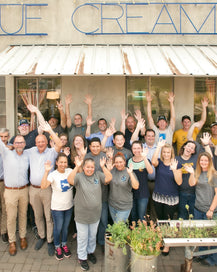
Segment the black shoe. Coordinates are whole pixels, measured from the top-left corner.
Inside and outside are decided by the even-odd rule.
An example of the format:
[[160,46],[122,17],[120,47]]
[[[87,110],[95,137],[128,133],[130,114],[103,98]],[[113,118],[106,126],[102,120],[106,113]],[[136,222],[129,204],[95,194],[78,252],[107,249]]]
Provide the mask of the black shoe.
[[35,246],[35,250],[37,250],[41,249],[41,248],[45,242],[45,238],[43,239],[40,238],[40,240],[39,238]]
[[35,225],[33,228],[32,226],[32,230],[34,234],[36,239],[40,239],[37,228]]
[[59,247],[55,249],[55,253],[57,261],[58,260],[63,260],[63,253],[61,247]]
[[90,253],[92,254],[88,254],[88,260],[94,264],[96,264],[97,260],[94,254],[95,253]]
[[3,234],[2,235],[2,240],[4,243],[8,243],[8,235],[9,234],[5,233]]
[[195,256],[197,257],[193,257],[193,262],[198,263],[200,263],[203,259],[204,261],[204,257]]
[[87,260],[79,260],[80,265],[82,270],[85,271],[89,270],[89,266],[87,262]]
[[50,256],[54,256],[55,252],[55,250],[53,242],[49,243],[48,244],[48,255]]

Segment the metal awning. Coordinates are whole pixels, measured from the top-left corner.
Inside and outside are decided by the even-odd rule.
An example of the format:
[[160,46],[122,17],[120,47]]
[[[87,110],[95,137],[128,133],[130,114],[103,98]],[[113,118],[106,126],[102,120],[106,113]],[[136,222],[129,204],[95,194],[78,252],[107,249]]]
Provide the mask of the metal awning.
[[19,76],[28,75],[32,76],[37,75],[54,76],[59,75],[63,76],[82,75],[112,75],[117,76],[124,75],[131,76],[129,75],[137,76],[141,75],[150,76],[217,76],[217,46],[175,45],[11,45],[0,53],[0,75],[12,75]]

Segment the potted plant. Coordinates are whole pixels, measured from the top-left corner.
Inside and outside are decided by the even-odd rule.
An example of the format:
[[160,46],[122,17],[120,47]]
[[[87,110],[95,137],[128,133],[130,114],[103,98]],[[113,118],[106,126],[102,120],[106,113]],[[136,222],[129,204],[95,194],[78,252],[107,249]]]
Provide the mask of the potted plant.
[[128,271],[129,265],[129,258],[130,260],[128,242],[129,241],[130,233],[129,225],[126,223],[122,221],[119,222],[115,223],[112,225],[108,225],[106,232],[107,230],[107,232],[105,236],[105,272],[115,271],[120,272],[124,272]]
[[158,226],[152,221],[148,222],[144,220],[142,221],[138,221],[137,225],[133,222],[130,238],[131,256],[131,272],[144,271],[157,271],[157,256],[161,253],[162,241],[162,234],[159,226]]

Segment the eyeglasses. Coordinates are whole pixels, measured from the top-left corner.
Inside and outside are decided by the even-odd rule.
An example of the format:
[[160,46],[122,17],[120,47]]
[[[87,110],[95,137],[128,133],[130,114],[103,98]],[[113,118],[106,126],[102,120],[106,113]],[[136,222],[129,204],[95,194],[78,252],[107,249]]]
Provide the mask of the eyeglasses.
[[21,144],[25,144],[25,142],[15,142],[13,143],[17,145]]
[[23,127],[29,127],[29,125],[27,124],[23,124],[19,126]]

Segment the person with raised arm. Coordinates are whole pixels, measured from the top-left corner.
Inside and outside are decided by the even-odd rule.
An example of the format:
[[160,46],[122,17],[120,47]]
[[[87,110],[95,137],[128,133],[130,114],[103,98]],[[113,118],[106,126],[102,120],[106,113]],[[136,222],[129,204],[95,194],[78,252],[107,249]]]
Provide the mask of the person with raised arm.
[[174,93],[170,92],[168,98],[168,100],[170,104],[170,121],[169,125],[165,115],[162,115],[158,116],[157,123],[157,127],[154,123],[154,121],[152,115],[152,111],[151,106],[152,98],[150,92],[147,92],[146,98],[147,100],[147,113],[149,128],[153,129],[155,131],[156,139],[155,137],[156,143],[156,145],[160,137],[166,141],[166,143],[172,144],[172,141],[173,133],[175,129],[175,114],[174,101],[175,97]]
[[[155,184],[154,191],[152,197],[154,201],[155,208],[157,215],[158,220],[164,220],[173,219],[174,215],[177,210],[179,201],[179,194],[178,185],[182,185],[182,177],[181,166],[175,158],[174,150],[173,147],[164,140],[160,138],[158,142],[156,150],[152,158],[152,164],[156,169]],[[162,254],[166,256],[169,254],[169,247],[164,247]],[[159,153],[161,154],[159,159]]]
[[[182,128],[178,130],[175,131],[173,135],[173,144],[177,146],[176,147],[177,154],[178,156],[181,147],[188,139],[187,134],[188,136],[188,132],[191,126],[191,120],[190,116],[186,115],[182,116]],[[208,104],[208,98],[204,97],[201,101],[202,107],[201,119],[199,121],[198,126],[194,127],[194,129],[192,135],[192,140],[196,141],[197,136],[202,128],[206,121],[207,113],[207,109],[206,111]]]
[[[83,119],[83,118],[81,114],[80,113],[76,113],[74,116],[74,122],[73,124],[72,119],[70,113],[70,104],[73,102],[71,93],[65,96],[65,104],[66,120],[66,124],[68,129],[69,141],[71,147],[75,135],[81,135],[85,137],[86,134],[87,124],[82,125]],[[88,114],[87,118],[90,119],[92,119],[92,102],[93,98],[91,95],[87,94],[84,100],[85,104],[87,104],[88,108]]]
[[[94,254],[96,246],[96,237],[98,226],[100,219],[102,207],[102,193],[101,184],[106,185],[112,180],[112,175],[106,167],[106,158],[100,159],[100,166],[103,171],[95,171],[95,164],[94,159],[88,158],[83,161],[76,157],[75,160],[75,167],[67,178],[68,182],[76,188],[76,194],[74,199],[75,209],[75,219],[77,230],[77,249],[78,259],[82,270],[88,271],[89,267],[87,259],[94,264],[97,262],[96,256]],[[83,171],[80,173],[78,173],[79,169],[82,165]]]

